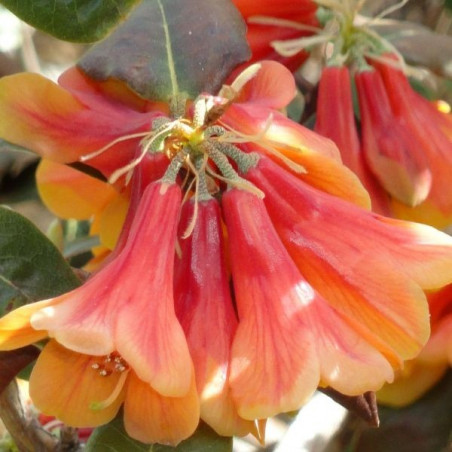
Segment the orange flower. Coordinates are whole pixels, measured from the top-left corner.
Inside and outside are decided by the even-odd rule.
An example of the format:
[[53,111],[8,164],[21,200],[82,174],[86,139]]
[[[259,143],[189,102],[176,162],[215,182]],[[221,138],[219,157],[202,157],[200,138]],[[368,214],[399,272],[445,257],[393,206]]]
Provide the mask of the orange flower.
[[[191,360],[184,334],[174,313],[172,280],[173,256],[180,202],[180,188],[160,182],[149,185],[143,195],[126,241],[107,264],[81,287],[61,296],[22,307],[5,316],[0,322],[1,349],[11,349],[39,340],[48,335],[55,339],[47,345],[36,366],[31,381],[32,397],[38,408],[75,426],[92,426],[106,422],[113,417],[124,399],[125,421],[126,429],[131,436],[146,442],[169,442],[175,445],[194,431],[198,422],[199,408]],[[74,363],[74,368],[80,370],[81,384],[72,376],[74,392],[65,389],[58,398],[54,391],[60,391],[60,386],[53,384],[51,389],[41,390],[49,381],[62,382],[71,373],[65,360],[68,356]],[[90,382],[109,375],[115,375],[102,393],[91,392]],[[83,410],[72,409],[71,400],[80,396]],[[105,401],[98,398],[110,392]],[[160,431],[155,424],[167,427]],[[94,388],[102,384],[95,382]]]
[[[244,177],[266,193],[264,200],[269,219],[261,202],[244,193],[225,194],[223,201],[230,240],[234,284],[239,313],[239,325],[233,345],[231,383],[240,414],[244,417],[264,417],[277,412],[296,409],[312,392],[317,384],[330,386],[345,394],[356,395],[366,390],[376,390],[386,381],[392,381],[394,368],[400,368],[403,361],[417,355],[429,336],[428,310],[424,290],[434,290],[449,283],[452,245],[450,237],[429,227],[380,217],[310,187],[262,156],[256,166],[248,170]],[[351,378],[359,374],[363,379]]]
[[[49,358],[34,373],[34,388],[45,370],[62,372],[56,354],[68,352],[82,370],[92,365],[103,374],[113,369],[99,357],[117,358],[120,372],[105,392],[106,400],[93,400],[91,392],[83,395],[101,411],[114,405],[96,424],[107,421],[124,399],[125,426],[130,435],[141,440],[176,443],[194,430],[199,414],[198,390],[202,417],[221,434],[252,432],[259,436],[267,416],[299,408],[319,385],[330,386],[350,396],[377,389],[392,378],[395,370],[417,354],[428,338],[429,326],[425,291],[435,291],[452,282],[452,239],[428,227],[386,219],[368,211],[369,198],[356,176],[342,164],[335,143],[291,121],[278,111],[289,103],[296,87],[289,71],[276,62],[263,62],[250,68],[216,96],[202,94],[188,106],[185,116],[155,120],[139,150],[124,168],[119,168],[116,153],[103,171],[132,176],[131,204],[115,249],[103,267],[80,288],[59,297],[20,308],[0,320],[0,348],[14,348],[51,335]],[[142,165],[146,155],[162,155],[170,161],[163,178],[145,188],[151,178]],[[65,396],[55,406],[47,390],[44,402],[36,392],[38,403],[63,418],[70,409]],[[149,404],[159,424],[168,426],[173,415],[174,429],[169,427],[158,437],[149,416],[139,417]],[[186,204],[176,241],[182,194]],[[110,149],[95,155],[105,163]],[[84,382],[93,376],[80,370]],[[58,382],[67,377],[63,372],[55,377]],[[177,317],[172,301],[176,299]]]
[[431,337],[419,356],[414,360],[407,362],[406,368],[396,374],[396,379],[393,384],[384,386],[378,393],[378,399],[380,403],[398,407],[407,405],[412,403],[422,396],[438,382],[452,365],[452,285],[448,285],[443,289],[429,294],[428,298],[431,316]]
[[450,134],[452,121],[451,116],[440,112],[412,89],[407,78],[402,71],[388,64],[375,63],[375,68],[381,76],[392,107],[394,120],[404,122],[410,135],[410,153],[411,159],[422,158],[426,160],[431,177],[431,187],[424,202],[417,208],[411,210],[394,202],[395,210],[401,218],[424,222],[442,227],[447,226],[452,220],[452,191],[450,181],[450,174],[452,170],[452,134]]

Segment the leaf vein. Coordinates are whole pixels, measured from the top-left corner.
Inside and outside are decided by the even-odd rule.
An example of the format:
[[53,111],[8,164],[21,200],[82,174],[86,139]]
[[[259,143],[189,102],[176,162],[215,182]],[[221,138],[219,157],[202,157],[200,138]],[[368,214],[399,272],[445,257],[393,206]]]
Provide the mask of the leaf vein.
[[161,12],[162,18],[162,23],[164,31],[167,56],[168,62],[168,67],[170,76],[173,98],[178,94],[179,90],[177,76],[175,70],[174,59],[169,30],[164,9],[161,0],[157,0],[157,3]]

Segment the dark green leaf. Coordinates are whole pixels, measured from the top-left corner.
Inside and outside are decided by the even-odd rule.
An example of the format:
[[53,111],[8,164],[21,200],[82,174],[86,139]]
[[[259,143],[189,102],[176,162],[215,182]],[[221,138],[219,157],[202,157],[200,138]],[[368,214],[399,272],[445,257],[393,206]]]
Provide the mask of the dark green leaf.
[[249,58],[250,54],[246,39],[246,28],[243,19],[230,0],[144,0],[141,4],[134,10],[126,22],[117,28],[108,38],[94,46],[80,61],[79,67],[91,77],[98,80],[116,78],[125,81],[132,89],[145,98],[165,101],[178,94],[184,94],[194,98],[203,91],[216,93],[232,69]]
[[17,213],[5,207],[0,207],[0,314],[4,314],[14,308],[30,302],[55,296],[79,286],[79,281],[54,245],[28,220]]
[[447,9],[452,10],[452,0],[445,0],[445,4],[444,4]]
[[219,436],[205,424],[201,423],[195,433],[189,438],[183,441],[176,447],[172,447],[155,444],[147,445],[132,439],[128,436],[123,427],[122,416],[118,416],[117,418],[108,424],[96,429],[89,439],[86,449],[87,452],[170,452],[174,451],[181,452],[232,452],[232,438]]
[[37,358],[40,352],[39,348],[31,345],[10,351],[0,351],[0,394],[18,373]]
[[0,0],[3,5],[20,18],[34,27],[63,40],[75,42],[94,42],[105,36],[118,22],[123,21],[133,6],[141,0],[23,0]]

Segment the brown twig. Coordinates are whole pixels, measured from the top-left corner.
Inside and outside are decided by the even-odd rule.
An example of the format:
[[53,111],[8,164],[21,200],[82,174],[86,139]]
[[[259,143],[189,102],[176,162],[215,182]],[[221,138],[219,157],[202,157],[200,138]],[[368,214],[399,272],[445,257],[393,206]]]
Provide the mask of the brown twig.
[[2,420],[20,452],[53,452],[57,450],[58,440],[50,434],[41,428],[36,419],[28,417],[25,413],[20,398],[17,383],[14,379],[0,395],[0,417]]

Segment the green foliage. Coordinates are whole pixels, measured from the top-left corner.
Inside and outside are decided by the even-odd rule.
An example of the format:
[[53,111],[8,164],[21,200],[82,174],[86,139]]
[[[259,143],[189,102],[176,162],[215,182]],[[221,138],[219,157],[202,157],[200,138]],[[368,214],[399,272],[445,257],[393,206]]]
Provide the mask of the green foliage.
[[232,452],[232,438],[219,436],[205,424],[201,423],[195,433],[191,437],[186,440],[181,442],[177,447],[164,446],[159,444],[147,445],[132,439],[128,436],[124,429],[122,421],[122,416],[118,416],[115,420],[104,426],[97,428],[91,436],[86,447],[86,452],[122,452],[127,450],[129,452],[169,452],[173,451],[182,452]]
[[122,80],[132,89],[144,98],[165,101],[179,94],[195,97],[203,91],[215,93],[234,67],[248,59],[250,55],[246,37],[246,28],[243,19],[230,0],[144,0],[141,4],[133,11],[127,21],[116,29],[108,38],[94,46],[79,62],[79,67],[91,77],[97,80],[104,80],[111,78]]
[[452,0],[445,0],[445,7],[450,10],[452,10]]
[[54,245],[28,220],[17,213],[5,207],[0,207],[0,314],[3,314],[26,303],[55,296],[73,289],[79,285],[79,281]]
[[137,4],[140,0],[52,0],[0,0],[3,5],[20,18],[31,25],[60,39],[75,42],[94,42],[105,36],[118,22],[123,21],[133,6]]

